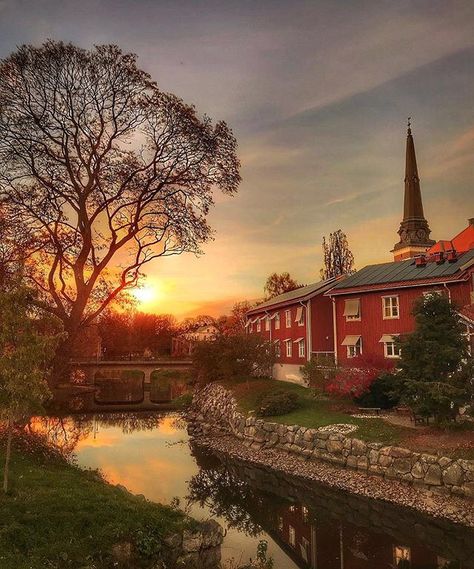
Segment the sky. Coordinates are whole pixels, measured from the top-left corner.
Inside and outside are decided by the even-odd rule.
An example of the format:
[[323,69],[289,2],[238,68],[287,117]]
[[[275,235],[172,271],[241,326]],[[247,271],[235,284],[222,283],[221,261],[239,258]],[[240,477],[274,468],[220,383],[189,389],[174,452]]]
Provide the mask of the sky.
[[127,0],[0,0],[0,59],[24,43],[40,44],[49,38],[71,42],[89,49],[93,44],[112,43],[139,56],[139,65],[151,74],[162,90],[172,92],[216,120],[226,120],[237,138],[243,180],[236,197],[217,195],[209,221],[215,232],[214,241],[204,246],[204,256],[188,254],[157,260],[149,266],[141,306],[144,310],[174,314],[179,318],[199,314],[218,315],[229,311],[235,301],[262,297],[264,283],[269,273],[287,271],[303,285],[318,281],[322,263],[321,238],[340,227],[347,234],[357,267],[390,260],[402,214],[406,120],[411,115],[425,212],[434,239],[450,239],[467,225],[467,217],[474,217],[474,1],[317,0]]

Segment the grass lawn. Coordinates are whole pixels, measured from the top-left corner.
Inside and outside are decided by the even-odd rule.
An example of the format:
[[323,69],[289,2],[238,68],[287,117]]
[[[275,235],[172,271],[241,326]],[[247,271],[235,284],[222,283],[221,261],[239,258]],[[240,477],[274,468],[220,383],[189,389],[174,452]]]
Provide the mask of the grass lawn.
[[416,429],[392,424],[382,419],[352,417],[350,413],[357,413],[357,407],[350,402],[331,399],[319,399],[314,397],[313,391],[295,384],[267,379],[243,378],[239,380],[224,382],[225,386],[234,392],[241,412],[248,413],[258,409],[261,398],[277,390],[287,391],[297,393],[301,404],[300,408],[286,414],[264,418],[268,421],[285,424],[316,428],[336,423],[355,424],[359,428],[350,435],[371,442],[380,442],[385,444],[405,446],[421,452],[435,453],[439,450],[443,455],[457,458],[474,459],[474,424],[470,424],[463,429],[444,431],[433,427],[429,429],[417,428]]
[[[114,544],[131,541],[136,547],[142,560],[148,559],[159,551],[163,536],[195,523],[182,513],[169,507],[145,501],[103,481],[97,472],[83,470],[70,464],[57,454],[29,438],[19,437],[14,442],[11,469],[11,491],[7,496],[0,491],[0,568],[5,569],[79,568],[87,569],[112,567],[111,551]],[[4,451],[4,438],[0,438],[0,471],[3,471]],[[143,566],[138,562],[137,567]]]

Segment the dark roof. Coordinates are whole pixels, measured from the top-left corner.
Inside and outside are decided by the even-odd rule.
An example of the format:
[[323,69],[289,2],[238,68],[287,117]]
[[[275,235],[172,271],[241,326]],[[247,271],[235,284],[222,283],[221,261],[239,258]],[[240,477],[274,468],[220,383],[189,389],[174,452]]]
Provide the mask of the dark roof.
[[398,283],[408,281],[428,280],[433,279],[452,278],[458,273],[465,269],[465,265],[474,260],[474,249],[461,254],[455,262],[451,262],[445,261],[439,264],[433,261],[426,262],[426,265],[416,266],[414,259],[393,262],[367,266],[335,285],[333,289],[335,292],[342,289],[346,289],[363,287],[369,285],[377,285],[387,283]]
[[282,294],[272,298],[271,299],[260,304],[247,312],[247,314],[262,312],[262,310],[281,305],[290,304],[294,302],[306,300],[311,297],[324,293],[333,287],[336,278],[333,278],[311,284]]

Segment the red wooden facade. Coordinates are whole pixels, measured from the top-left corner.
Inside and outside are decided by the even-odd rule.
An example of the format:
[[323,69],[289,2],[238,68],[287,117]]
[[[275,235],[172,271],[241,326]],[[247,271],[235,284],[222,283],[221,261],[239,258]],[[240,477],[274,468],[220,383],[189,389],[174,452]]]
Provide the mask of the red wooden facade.
[[266,302],[247,313],[247,333],[252,334],[259,334],[264,338],[276,345],[278,357],[274,370],[276,378],[297,381],[301,380],[299,367],[303,365],[313,356],[320,354],[332,356],[334,351],[334,341],[332,319],[332,304],[330,299],[323,294],[336,282],[332,280],[301,288],[277,297]]

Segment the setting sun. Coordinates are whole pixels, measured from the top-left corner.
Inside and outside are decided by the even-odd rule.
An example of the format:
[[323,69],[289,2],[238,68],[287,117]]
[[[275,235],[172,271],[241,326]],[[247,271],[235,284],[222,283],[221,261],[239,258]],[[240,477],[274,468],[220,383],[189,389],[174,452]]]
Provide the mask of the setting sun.
[[146,305],[151,304],[159,299],[160,295],[161,296],[159,288],[157,285],[149,285],[134,289],[132,292],[133,295],[141,305]]

